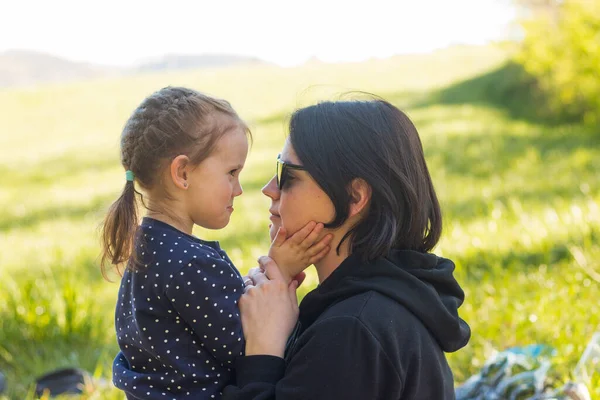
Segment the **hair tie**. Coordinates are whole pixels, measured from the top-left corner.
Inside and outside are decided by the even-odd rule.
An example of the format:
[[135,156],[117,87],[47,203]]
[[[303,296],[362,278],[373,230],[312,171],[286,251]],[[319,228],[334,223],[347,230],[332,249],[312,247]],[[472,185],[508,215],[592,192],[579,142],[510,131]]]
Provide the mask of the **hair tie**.
[[126,177],[126,181],[130,181],[133,182],[134,180],[134,174],[131,170],[127,170],[125,174]]

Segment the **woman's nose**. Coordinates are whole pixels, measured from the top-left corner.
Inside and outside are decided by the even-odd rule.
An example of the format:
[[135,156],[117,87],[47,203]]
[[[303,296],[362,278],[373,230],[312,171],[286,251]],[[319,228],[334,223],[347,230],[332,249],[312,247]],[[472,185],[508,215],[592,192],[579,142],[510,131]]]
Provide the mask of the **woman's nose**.
[[276,180],[276,176],[273,176],[268,182],[262,189],[262,193],[273,200],[277,200],[280,196],[280,192],[277,186]]

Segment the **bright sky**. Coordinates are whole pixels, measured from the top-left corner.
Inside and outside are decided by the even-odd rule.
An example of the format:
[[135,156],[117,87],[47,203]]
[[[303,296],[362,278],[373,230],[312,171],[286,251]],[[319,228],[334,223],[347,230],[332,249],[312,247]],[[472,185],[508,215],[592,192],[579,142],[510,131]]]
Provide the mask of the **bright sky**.
[[114,65],[129,65],[141,59],[172,53],[184,54],[227,53],[256,56],[281,65],[294,65],[314,56],[326,62],[356,61],[371,57],[385,57],[402,53],[425,52],[457,43],[481,44],[491,40],[506,37],[508,25],[516,14],[510,0],[212,0],[76,0],[9,0],[0,2],[0,51],[17,48],[42,51],[75,60]]

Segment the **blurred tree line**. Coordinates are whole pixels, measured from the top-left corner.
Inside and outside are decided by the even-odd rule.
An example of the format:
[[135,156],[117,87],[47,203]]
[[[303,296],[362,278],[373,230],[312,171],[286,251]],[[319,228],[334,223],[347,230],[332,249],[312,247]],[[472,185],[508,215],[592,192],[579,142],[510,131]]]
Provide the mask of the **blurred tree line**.
[[528,94],[534,99],[538,115],[552,120],[569,121],[581,121],[592,124],[600,122],[600,0],[514,0],[522,11],[521,24],[525,36],[514,60],[525,72],[522,83],[532,92]]

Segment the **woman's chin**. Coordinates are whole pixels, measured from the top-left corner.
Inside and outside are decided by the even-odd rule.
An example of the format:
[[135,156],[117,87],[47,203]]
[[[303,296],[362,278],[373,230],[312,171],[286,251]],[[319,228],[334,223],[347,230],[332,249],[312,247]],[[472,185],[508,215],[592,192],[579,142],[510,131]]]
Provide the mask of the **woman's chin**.
[[269,223],[269,233],[271,241],[271,243],[274,239],[276,235],[279,228],[279,226],[275,224],[271,223],[270,225]]

